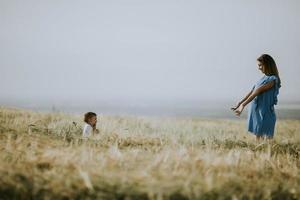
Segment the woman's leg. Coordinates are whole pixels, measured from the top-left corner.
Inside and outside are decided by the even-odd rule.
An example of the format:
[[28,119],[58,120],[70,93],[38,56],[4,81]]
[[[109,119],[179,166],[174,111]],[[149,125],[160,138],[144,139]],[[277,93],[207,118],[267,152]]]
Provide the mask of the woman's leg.
[[256,135],[256,141],[259,142],[264,138],[260,135]]
[[266,136],[266,140],[269,142],[272,142],[273,140],[273,136]]

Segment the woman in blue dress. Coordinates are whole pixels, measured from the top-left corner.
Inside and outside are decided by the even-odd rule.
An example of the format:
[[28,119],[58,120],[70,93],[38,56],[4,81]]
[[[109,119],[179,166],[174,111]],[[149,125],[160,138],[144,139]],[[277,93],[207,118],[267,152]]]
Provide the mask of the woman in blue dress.
[[257,140],[264,138],[272,139],[274,135],[274,131],[276,120],[276,115],[273,106],[277,104],[277,96],[279,93],[279,89],[281,86],[281,82],[276,64],[273,58],[270,55],[264,54],[257,59],[258,63],[258,68],[264,75],[253,87],[251,91],[234,107],[232,109],[239,117],[247,104],[251,102],[251,106],[248,113],[248,131],[256,135]]

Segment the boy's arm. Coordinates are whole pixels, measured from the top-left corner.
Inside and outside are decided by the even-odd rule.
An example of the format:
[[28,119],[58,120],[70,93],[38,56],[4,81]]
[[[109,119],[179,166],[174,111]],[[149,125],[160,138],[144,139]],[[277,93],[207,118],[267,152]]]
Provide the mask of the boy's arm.
[[91,136],[93,132],[93,130],[91,126],[85,126],[83,130],[83,136],[86,137]]

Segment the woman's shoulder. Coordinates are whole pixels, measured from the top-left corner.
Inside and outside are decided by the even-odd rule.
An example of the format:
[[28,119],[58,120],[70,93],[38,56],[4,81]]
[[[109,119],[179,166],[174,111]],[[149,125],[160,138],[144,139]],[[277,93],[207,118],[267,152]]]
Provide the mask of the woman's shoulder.
[[270,81],[273,80],[277,80],[278,79],[276,75],[269,75],[271,76],[266,76],[266,79]]
[[268,75],[270,76],[266,75],[265,75],[263,79],[263,82],[264,84],[269,82],[272,81],[276,81],[274,82],[278,83],[278,77],[275,75]]

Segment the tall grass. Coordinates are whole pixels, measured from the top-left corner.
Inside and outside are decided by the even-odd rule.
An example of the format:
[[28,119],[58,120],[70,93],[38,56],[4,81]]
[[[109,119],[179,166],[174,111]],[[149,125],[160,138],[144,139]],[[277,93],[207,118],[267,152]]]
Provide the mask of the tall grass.
[[245,120],[214,120],[191,118],[164,118],[121,116],[98,116],[98,127],[100,133],[87,140],[81,139],[82,116],[59,113],[39,113],[26,110],[6,108],[1,107],[0,112],[0,199],[158,199],[291,199],[300,199],[300,163],[299,159],[300,145],[300,123],[296,120],[278,120],[274,142],[257,143],[245,130]]

